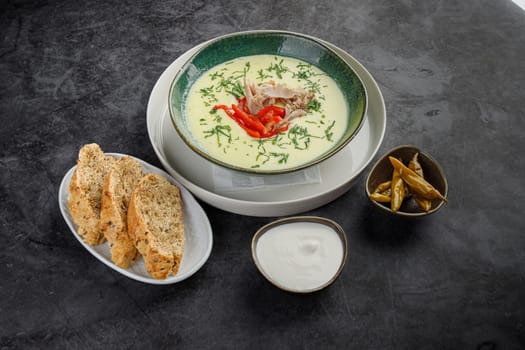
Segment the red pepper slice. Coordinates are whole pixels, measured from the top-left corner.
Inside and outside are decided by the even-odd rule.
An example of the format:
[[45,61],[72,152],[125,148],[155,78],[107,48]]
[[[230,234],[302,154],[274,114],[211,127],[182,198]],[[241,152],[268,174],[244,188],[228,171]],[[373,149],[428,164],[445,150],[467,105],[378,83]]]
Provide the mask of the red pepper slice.
[[260,122],[258,118],[245,112],[235,105],[232,105],[232,109],[237,115],[239,117],[245,122],[246,126],[247,126],[253,130],[255,130],[261,132],[265,132],[266,130],[264,125]]
[[270,113],[271,111],[272,115],[276,115],[282,117],[282,118],[285,116],[286,112],[284,108],[273,105],[269,105],[261,109],[257,114],[257,116],[261,118],[261,117],[266,115]]
[[246,127],[243,127],[243,129],[247,132],[249,136],[256,138],[262,138],[263,136],[257,131],[250,129]]
[[216,110],[221,109],[225,111],[227,115],[234,119],[235,119],[234,114],[235,114],[231,108],[225,105],[217,105],[212,108]]
[[246,105],[246,97],[238,99],[238,105],[232,104],[231,107],[224,105],[217,105],[212,108],[217,109],[221,109],[241,127],[246,131],[249,136],[256,138],[267,138],[272,137],[281,132],[285,132],[288,128],[288,123],[282,126],[278,130],[274,127],[279,124],[285,115],[285,109],[277,106],[267,106],[260,110],[257,116],[251,114]]
[[243,97],[238,99],[238,105],[237,105],[239,109],[244,111],[245,112],[249,114],[250,112],[246,104],[246,97]]
[[276,125],[282,120],[281,118],[277,116],[272,116],[274,117],[266,118],[262,119],[261,121],[265,126],[266,130],[271,131],[273,131],[274,130]]
[[271,113],[268,113],[259,118],[259,120],[264,124],[271,122],[277,123],[281,121],[282,119],[281,117],[276,115],[272,115]]
[[275,125],[279,124],[282,120],[285,114],[284,108],[278,107],[273,105],[265,107],[259,111],[258,115],[261,122],[265,125],[266,129],[271,131],[275,131]]

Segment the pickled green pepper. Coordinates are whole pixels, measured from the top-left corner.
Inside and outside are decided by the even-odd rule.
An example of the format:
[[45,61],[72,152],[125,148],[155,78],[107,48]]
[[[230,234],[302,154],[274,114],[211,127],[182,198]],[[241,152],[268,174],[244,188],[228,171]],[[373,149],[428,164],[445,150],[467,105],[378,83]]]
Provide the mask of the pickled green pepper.
[[[424,173],[421,165],[419,162],[418,157],[419,153],[415,153],[413,157],[409,163],[408,167],[421,177],[424,178]],[[416,194],[414,194],[413,197],[417,204],[426,212],[427,212],[431,209],[432,203],[429,199],[427,199],[423,198]]]
[[393,167],[399,172],[400,176],[406,183],[409,187],[413,194],[415,194],[425,199],[439,199],[448,202],[446,198],[442,194],[423,178],[415,172],[406,166],[400,161],[390,155],[389,159]]
[[398,211],[402,203],[405,196],[405,185],[402,178],[401,179],[400,172],[396,169],[393,170],[391,185],[391,208],[393,212]]

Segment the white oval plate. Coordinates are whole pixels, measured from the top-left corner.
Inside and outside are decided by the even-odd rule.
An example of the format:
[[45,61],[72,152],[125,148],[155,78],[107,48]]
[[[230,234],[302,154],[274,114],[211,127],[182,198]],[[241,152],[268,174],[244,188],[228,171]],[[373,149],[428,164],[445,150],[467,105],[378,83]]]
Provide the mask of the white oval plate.
[[234,192],[219,191],[214,189],[213,180],[213,164],[197,155],[181,140],[171,122],[167,108],[169,85],[175,74],[182,66],[204,43],[190,49],[175,60],[160,76],[151,92],[147,108],[147,124],[149,137],[155,152],[165,169],[197,197],[212,206],[234,213],[253,216],[282,216],[293,215],[317,208],[335,199],[349,190],[376,154],[382,142],[386,127],[386,111],[383,96],[375,80],[362,64],[343,50],[327,42],[314,38],[322,42],[338,53],[357,73],[361,78],[368,94],[368,105],[367,116],[361,129],[354,139],[343,149],[333,157],[319,164],[321,183],[289,186],[284,192],[282,188],[274,187]]
[[[178,273],[163,280],[156,280],[148,274],[144,266],[144,259],[140,257],[127,269],[120,268],[112,262],[108,242],[95,246],[90,246],[84,242],[77,232],[77,226],[73,221],[68,208],[68,191],[70,182],[76,166],[70,169],[65,175],[60,185],[58,196],[59,206],[64,219],[74,235],[83,246],[87,250],[100,261],[116,271],[130,278],[141,282],[153,284],[171,284],[179,282],[191,276],[201,268],[207,260],[211,252],[213,241],[211,225],[205,212],[189,191],[167,173],[139,159],[135,158],[142,166],[144,172],[160,174],[166,178],[180,189],[183,203],[183,214],[185,229],[185,250]],[[119,158],[124,154],[114,153],[105,153]]]

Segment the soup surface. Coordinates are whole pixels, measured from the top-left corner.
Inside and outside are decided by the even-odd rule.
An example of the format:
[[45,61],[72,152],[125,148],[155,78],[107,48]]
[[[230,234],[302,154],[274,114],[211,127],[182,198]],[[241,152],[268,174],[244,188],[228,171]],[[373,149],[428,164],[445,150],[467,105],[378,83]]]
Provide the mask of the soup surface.
[[[273,171],[278,169],[300,166],[328,152],[343,135],[347,126],[347,117],[348,107],[345,99],[336,82],[317,67],[293,58],[273,55],[256,55],[238,58],[213,67],[195,81],[185,99],[184,111],[188,126],[194,138],[209,155],[223,162],[239,167]],[[286,129],[270,137],[260,138],[251,136],[223,110],[214,108],[219,105],[229,106],[237,103],[245,94],[245,80],[255,85],[271,82],[293,89],[302,89],[313,93],[315,97],[306,105],[306,114],[290,121]]]

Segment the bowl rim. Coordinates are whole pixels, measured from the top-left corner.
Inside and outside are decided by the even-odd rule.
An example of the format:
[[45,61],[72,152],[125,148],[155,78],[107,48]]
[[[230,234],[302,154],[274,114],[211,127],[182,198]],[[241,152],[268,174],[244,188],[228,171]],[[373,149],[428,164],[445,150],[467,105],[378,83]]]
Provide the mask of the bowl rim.
[[418,147],[410,144],[403,144],[390,149],[382,155],[379,158],[372,166],[365,180],[365,193],[368,199],[377,207],[393,215],[408,217],[420,217],[429,215],[434,213],[441,209],[445,203],[442,201],[434,208],[427,212],[423,211],[419,212],[406,212],[400,211],[394,212],[388,207],[369,198],[370,192],[368,186],[372,175],[377,166],[389,155],[401,149],[410,148],[421,154],[430,160],[438,170],[442,178],[444,185],[444,190],[442,194],[446,199],[448,195],[448,182],[444,172],[440,164],[431,156],[427,152],[423,151]]
[[[258,270],[265,278],[265,279],[276,287],[287,292],[299,294],[307,294],[319,291],[328,287],[336,281],[344,269],[348,255],[348,241],[344,229],[336,222],[328,218],[317,216],[292,216],[290,217],[282,218],[268,223],[257,230],[253,236],[251,243],[251,251],[252,259]],[[260,263],[256,250],[258,241],[266,232],[272,228],[286,224],[295,223],[299,222],[305,222],[321,224],[327,226],[333,230],[338,236],[340,238],[343,250],[343,255],[338,269],[334,275],[329,280],[317,287],[303,290],[289,288],[275,281],[263,268]]]
[[[187,60],[176,73],[171,81],[167,98],[168,100],[168,110],[171,122],[177,132],[185,144],[193,151],[205,160],[228,169],[251,175],[277,175],[290,173],[302,170],[320,163],[333,156],[349,144],[357,135],[361,130],[367,117],[368,103],[368,91],[360,75],[356,72],[352,66],[348,64],[344,58],[334,50],[329,47],[319,39],[315,37],[300,33],[291,31],[266,29],[260,30],[253,30],[234,32],[218,36],[207,41],[193,54]],[[348,137],[327,152],[315,159],[295,166],[283,169],[264,170],[257,168],[249,168],[237,166],[233,164],[222,161],[208,154],[188,140],[177,124],[174,120],[173,108],[171,102],[171,98],[175,84],[186,69],[190,65],[194,58],[211,45],[221,40],[232,37],[252,34],[270,34],[295,36],[312,42],[329,52],[344,64],[357,78],[364,93],[364,107],[358,124],[354,132]]]

